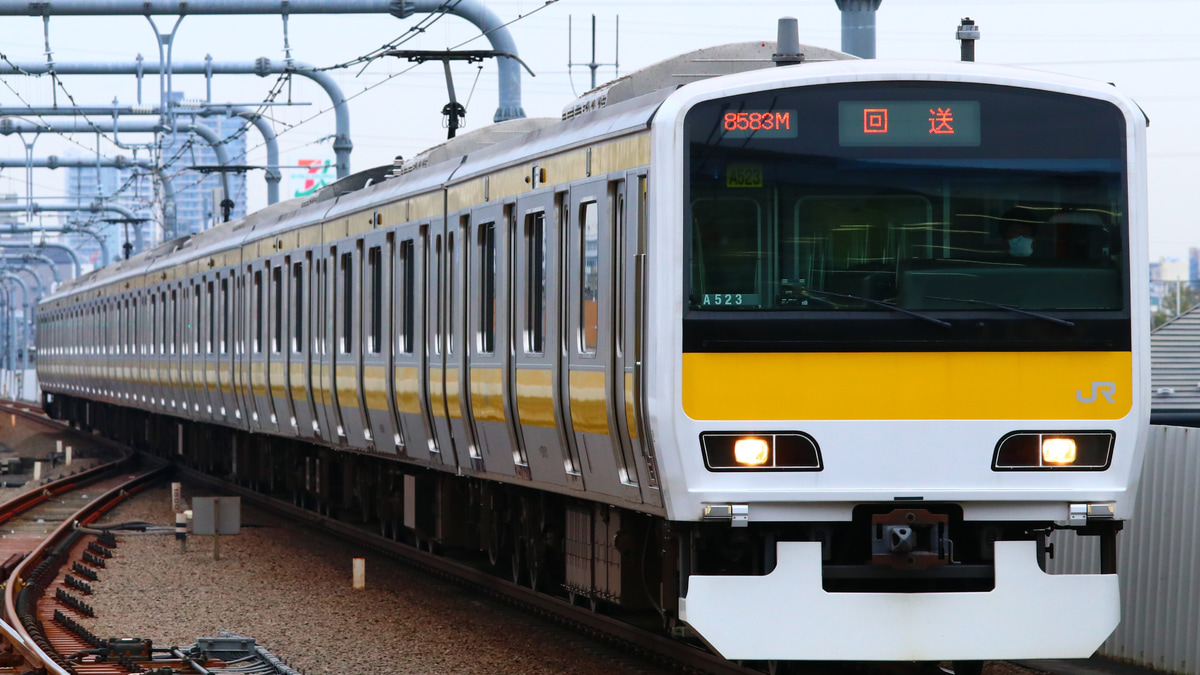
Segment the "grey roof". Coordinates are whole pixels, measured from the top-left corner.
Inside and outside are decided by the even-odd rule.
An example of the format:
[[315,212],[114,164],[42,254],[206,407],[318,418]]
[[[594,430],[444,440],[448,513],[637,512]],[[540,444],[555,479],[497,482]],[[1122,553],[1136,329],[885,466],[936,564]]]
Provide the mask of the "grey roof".
[[[666,59],[599,86],[581,96],[563,109],[562,116],[564,120],[663,89],[673,90],[681,86],[705,79],[777,66],[772,57],[776,49],[775,41],[755,41],[720,45],[699,49]],[[808,45],[799,45],[805,62],[857,59],[858,57],[831,49]]]
[[1200,411],[1200,306],[1191,309],[1151,332],[1151,405],[1153,410],[1190,411]]

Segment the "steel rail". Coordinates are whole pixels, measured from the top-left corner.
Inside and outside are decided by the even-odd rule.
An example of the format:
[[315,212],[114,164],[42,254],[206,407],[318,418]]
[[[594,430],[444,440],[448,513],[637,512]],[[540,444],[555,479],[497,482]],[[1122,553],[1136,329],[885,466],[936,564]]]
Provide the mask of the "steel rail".
[[[164,462],[156,468],[134,475],[94,499],[63,521],[17,565],[4,586],[4,615],[0,625],[0,637],[7,639],[26,661],[30,670],[58,675],[71,675],[39,647],[33,636],[26,630],[17,612],[17,598],[29,571],[43,561],[45,552],[57,545],[74,530],[77,524],[90,524],[105,514],[130,495],[134,494],[168,468],[169,464]],[[105,477],[116,473],[135,458],[135,453],[126,447],[99,436],[88,435],[88,442],[119,452],[117,459],[53,481],[38,489],[29,491],[0,505],[0,522],[10,520],[57,496],[86,487]],[[21,416],[43,426],[78,435],[83,435],[63,423],[52,420],[34,406],[5,400],[0,402],[0,411]]]

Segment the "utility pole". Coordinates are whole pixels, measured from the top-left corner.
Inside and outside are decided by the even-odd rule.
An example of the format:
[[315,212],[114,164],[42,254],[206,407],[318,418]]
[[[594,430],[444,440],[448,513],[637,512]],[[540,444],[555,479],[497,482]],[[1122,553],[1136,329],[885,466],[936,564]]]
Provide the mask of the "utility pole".
[[591,17],[591,61],[587,63],[573,63],[573,56],[572,39],[573,35],[572,16],[568,16],[569,20],[568,70],[578,66],[584,66],[589,68],[591,77],[589,90],[597,88],[597,72],[600,66],[614,66],[614,79],[619,76],[619,15],[616,16],[616,30],[614,63],[597,63],[596,58],[596,17],[594,13]]

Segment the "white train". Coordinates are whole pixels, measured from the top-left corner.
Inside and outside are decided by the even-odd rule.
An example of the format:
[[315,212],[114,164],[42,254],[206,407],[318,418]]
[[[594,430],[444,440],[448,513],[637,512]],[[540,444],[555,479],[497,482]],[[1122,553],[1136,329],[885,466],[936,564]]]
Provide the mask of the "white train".
[[[38,364],[48,412],[338,516],[377,524],[382,533],[451,552],[482,551],[525,583],[580,599],[649,611],[731,659],[963,660],[1089,656],[1120,617],[1114,541],[1133,504],[1148,416],[1145,117],[1132,101],[1107,84],[975,63],[836,60],[768,69],[771,45],[699,53],[594,91],[557,120],[518,120],[468,134],[391,170],[333,185],[314,200],[281,204],[65,284],[39,305]],[[1103,575],[1044,574],[1045,536],[1062,527],[1103,538]],[[643,83],[716,63],[754,69],[663,88]]]

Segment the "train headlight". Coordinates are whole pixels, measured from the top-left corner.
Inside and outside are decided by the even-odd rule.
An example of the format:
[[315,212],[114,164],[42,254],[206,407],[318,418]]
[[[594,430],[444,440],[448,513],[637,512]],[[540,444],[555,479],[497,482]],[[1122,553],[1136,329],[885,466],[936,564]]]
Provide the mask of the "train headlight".
[[992,467],[993,471],[1076,470],[1102,471],[1109,467],[1115,442],[1115,433],[1111,431],[1058,431],[1054,432],[1020,431],[1008,434],[998,441],[993,457]]
[[819,471],[822,467],[820,452],[816,442],[812,437],[801,432],[756,433],[752,432],[704,432],[700,437],[706,469],[712,471]]
[[1042,440],[1042,456],[1044,464],[1061,465],[1066,465],[1074,463],[1077,457],[1077,444],[1073,438],[1049,437]]
[[734,457],[737,463],[747,466],[760,466],[766,464],[770,457],[770,447],[766,440],[759,438],[740,438],[735,441],[734,450]]

